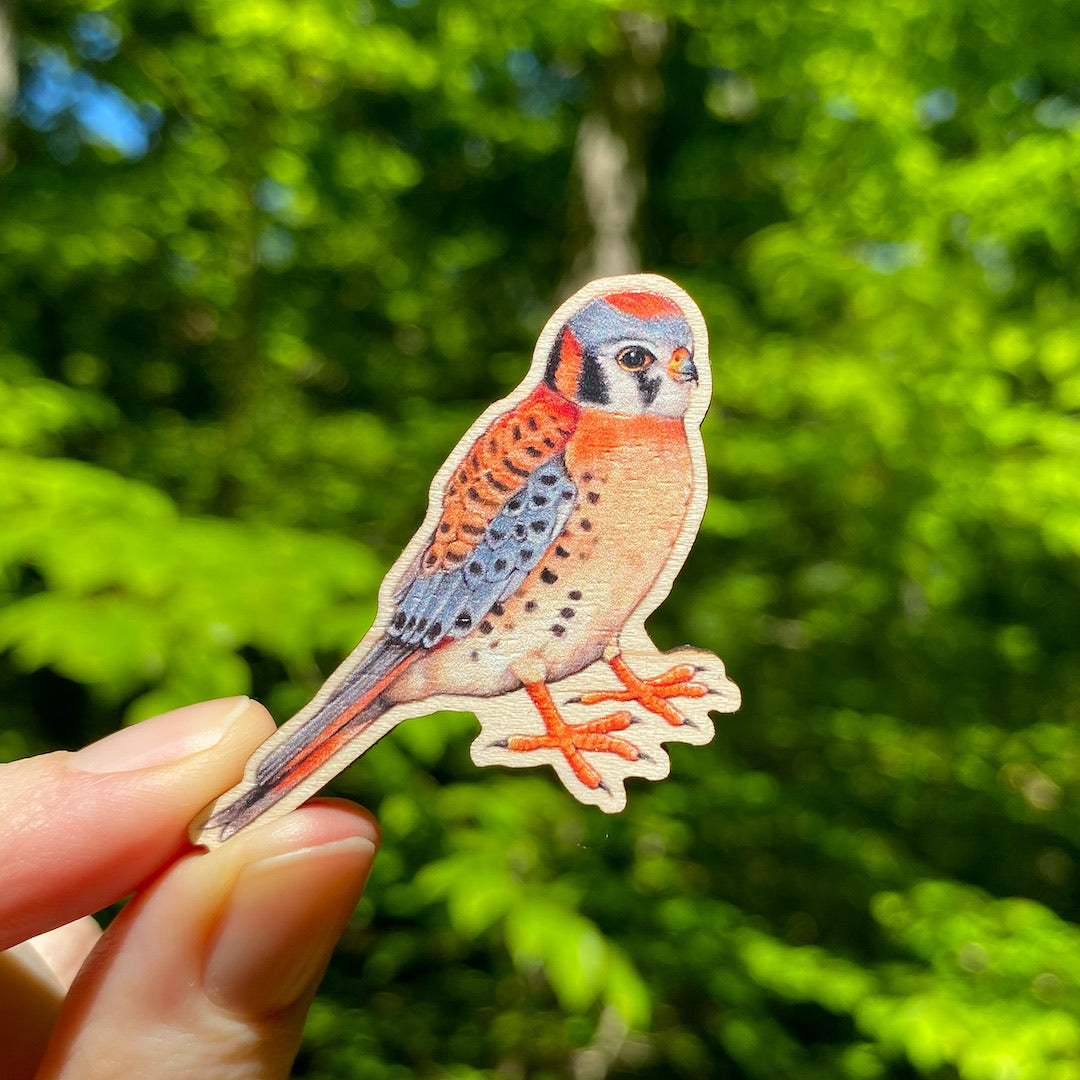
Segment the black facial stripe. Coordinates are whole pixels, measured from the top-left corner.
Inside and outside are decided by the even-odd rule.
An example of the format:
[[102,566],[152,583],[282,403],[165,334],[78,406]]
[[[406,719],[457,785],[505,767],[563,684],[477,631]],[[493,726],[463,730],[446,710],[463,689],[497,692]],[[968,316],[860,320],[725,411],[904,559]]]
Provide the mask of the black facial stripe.
[[590,352],[586,352],[583,359],[583,364],[577,394],[578,400],[595,404],[604,405],[610,403],[610,394],[596,355]]
[[565,326],[557,336],[550,352],[545,372],[544,380],[551,389],[556,389],[556,377],[558,368],[560,363],[563,338],[566,332]]
[[661,389],[662,376],[649,377],[646,371],[634,373],[638,383],[639,393],[643,403],[646,407],[652,404]]

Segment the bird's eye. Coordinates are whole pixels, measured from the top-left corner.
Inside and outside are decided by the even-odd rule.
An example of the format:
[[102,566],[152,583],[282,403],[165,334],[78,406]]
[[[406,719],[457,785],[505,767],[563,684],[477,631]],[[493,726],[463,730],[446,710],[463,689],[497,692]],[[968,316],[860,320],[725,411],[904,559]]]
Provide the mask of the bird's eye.
[[632,345],[621,350],[616,357],[617,363],[625,370],[633,372],[643,370],[655,361],[656,357],[647,349],[639,345]]

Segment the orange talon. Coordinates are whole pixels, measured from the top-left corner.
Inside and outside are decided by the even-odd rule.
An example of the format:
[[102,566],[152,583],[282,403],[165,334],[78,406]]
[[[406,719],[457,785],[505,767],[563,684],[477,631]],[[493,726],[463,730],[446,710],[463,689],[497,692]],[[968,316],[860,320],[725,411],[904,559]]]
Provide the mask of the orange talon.
[[664,686],[679,682],[686,682],[692,679],[698,670],[695,666],[687,664],[680,664],[661,674],[649,680],[655,686]]
[[546,685],[541,683],[527,685],[526,689],[544,721],[546,735],[511,735],[504,744],[508,750],[519,752],[527,752],[542,749],[555,749],[562,752],[574,773],[583,784],[591,789],[603,786],[600,772],[585,759],[582,751],[614,753],[628,761],[637,761],[642,755],[635,743],[608,733],[627,729],[634,720],[627,711],[613,713],[596,720],[578,724],[569,724],[561,717]]
[[621,690],[599,691],[582,694],[579,700],[582,705],[592,705],[607,701],[626,702],[636,702],[655,714],[660,716],[673,726],[681,726],[689,721],[681,713],[668,703],[667,699],[677,697],[702,698],[709,693],[708,686],[692,680],[698,669],[688,664],[680,664],[655,677],[643,679],[633,673],[618,653],[608,663],[625,688]]

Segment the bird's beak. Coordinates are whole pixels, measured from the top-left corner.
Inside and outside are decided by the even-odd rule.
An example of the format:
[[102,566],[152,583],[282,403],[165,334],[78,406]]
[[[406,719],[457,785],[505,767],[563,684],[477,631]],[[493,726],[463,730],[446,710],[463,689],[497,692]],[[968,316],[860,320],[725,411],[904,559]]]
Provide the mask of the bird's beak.
[[698,372],[691,358],[689,350],[684,347],[679,347],[673,353],[668,368],[669,375],[677,382],[698,382]]

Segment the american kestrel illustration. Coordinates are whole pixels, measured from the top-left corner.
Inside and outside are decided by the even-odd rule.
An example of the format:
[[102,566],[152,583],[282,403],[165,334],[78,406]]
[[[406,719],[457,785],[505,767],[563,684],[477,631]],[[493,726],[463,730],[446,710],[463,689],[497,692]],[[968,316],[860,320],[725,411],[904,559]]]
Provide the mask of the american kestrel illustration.
[[705,456],[699,428],[709,402],[711,383],[705,322],[689,295],[664,277],[642,274],[595,280],[557,309],[539,339],[529,373],[514,394],[490,407],[468,431],[432,483],[426,521],[383,583],[376,624],[310,703],[254,753],[242,782],[208,807],[192,826],[193,841],[213,847],[268,812],[278,814],[294,808],[404,719],[446,708],[466,709],[478,715],[483,729],[471,748],[474,762],[515,766],[550,764],[576,798],[613,813],[625,807],[625,778],[661,779],[670,769],[663,742],[707,743],[714,733],[709,711],[734,712],[741,701],[719,658],[694,648],[661,654],[646,634],[644,620],[667,595],[696,535],[706,500]]

